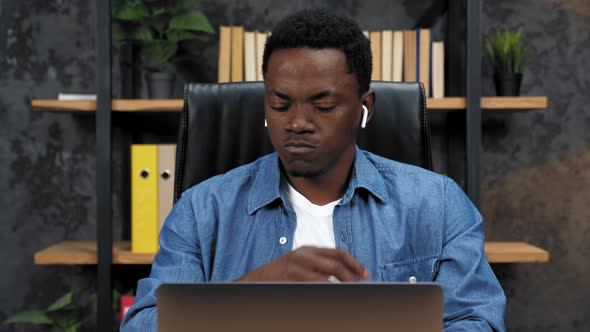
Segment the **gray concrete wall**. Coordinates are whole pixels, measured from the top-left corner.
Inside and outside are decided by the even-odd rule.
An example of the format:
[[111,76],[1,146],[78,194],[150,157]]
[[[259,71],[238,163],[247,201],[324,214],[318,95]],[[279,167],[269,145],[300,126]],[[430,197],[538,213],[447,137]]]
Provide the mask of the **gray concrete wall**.
[[[590,82],[586,74],[590,68],[590,8],[584,0],[540,0],[498,1],[484,0],[482,28],[486,32],[497,25],[522,26],[539,51],[539,56],[525,72],[522,93],[528,95],[549,95],[550,103],[548,110],[497,117],[485,117],[482,151],[482,212],[486,220],[487,238],[494,240],[526,240],[548,249],[553,256],[549,264],[493,265],[508,296],[507,326],[514,331],[567,331],[590,330],[590,324],[586,318],[590,312],[589,278],[584,272],[590,253],[590,248],[584,241],[590,233],[590,214],[584,206],[590,193],[590,179],[584,169],[590,167],[588,106]],[[17,310],[45,306],[69,289],[93,289],[96,283],[94,266],[35,266],[32,262],[34,252],[62,240],[94,239],[96,234],[95,185],[95,128],[93,115],[32,111],[30,105],[31,98],[55,98],[58,92],[92,92],[95,86],[95,10],[93,1],[71,0],[52,1],[0,0],[0,175],[0,260],[5,266],[0,277],[0,321]],[[330,1],[208,0],[201,6],[214,25],[240,24],[249,29],[270,29],[279,18],[296,9],[312,6],[324,6],[352,16],[365,29],[410,28],[431,1],[420,1]],[[175,116],[114,115],[113,175],[115,239],[128,238],[128,144],[133,142],[173,141]],[[197,53],[192,64],[182,63],[178,66],[183,80],[215,81],[217,73],[217,41],[215,37],[188,47]],[[116,267],[114,272],[116,288],[125,291],[150,268]],[[445,160],[444,143],[437,140],[437,170],[444,171]],[[485,67],[484,94],[494,93]],[[118,66],[114,67],[115,96],[119,93]],[[163,129],[157,127],[163,120],[170,125]]]
[[[69,114],[50,114],[31,111],[30,98],[55,98],[58,91],[86,91],[95,87],[94,54],[95,17],[91,1],[0,1],[0,212],[0,261],[2,265],[0,280],[0,320],[19,309],[44,307],[71,288],[93,288],[95,283],[93,268],[80,266],[68,267],[33,266],[33,252],[64,239],[91,239],[95,237],[95,140],[93,116],[84,116]],[[0,330],[7,330],[6,326],[0,326]]]
[[[494,240],[525,240],[550,250],[551,262],[547,264],[504,265],[495,267],[509,299],[506,319],[512,331],[590,331],[590,278],[587,273],[590,260],[590,212],[587,207],[590,200],[590,115],[589,111],[590,99],[590,1],[527,0],[504,1],[483,1],[482,26],[485,32],[496,26],[523,27],[527,37],[537,48],[538,56],[525,71],[522,95],[548,95],[549,105],[547,110],[489,118],[484,123],[482,151],[482,212],[489,225],[487,237]],[[484,85],[484,94],[494,92],[489,76]]]

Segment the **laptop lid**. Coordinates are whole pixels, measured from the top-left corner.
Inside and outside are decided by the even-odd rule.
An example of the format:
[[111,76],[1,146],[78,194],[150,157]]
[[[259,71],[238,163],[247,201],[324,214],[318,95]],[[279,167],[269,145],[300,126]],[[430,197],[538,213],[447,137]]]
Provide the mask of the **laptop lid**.
[[207,331],[211,332],[232,331],[257,332],[274,331],[286,332],[319,331],[325,332],[374,331],[418,331],[422,332],[442,331],[443,315],[443,295],[442,288],[436,284],[362,283],[343,283],[339,284],[323,283],[211,283],[207,284],[164,284],[159,287],[157,293],[157,305],[159,332]]

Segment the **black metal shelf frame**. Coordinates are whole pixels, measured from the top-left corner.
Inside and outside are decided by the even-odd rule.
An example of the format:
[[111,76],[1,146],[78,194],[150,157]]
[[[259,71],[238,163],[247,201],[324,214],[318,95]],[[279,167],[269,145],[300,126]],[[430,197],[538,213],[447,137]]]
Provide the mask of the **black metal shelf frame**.
[[112,301],[112,245],[113,241],[112,230],[112,171],[111,167],[112,163],[111,102],[112,95],[111,50],[111,0],[96,0],[97,16],[96,48],[97,52],[97,99],[96,122],[96,170],[97,212],[97,325],[97,331],[113,331]]
[[467,41],[466,96],[467,108],[465,113],[466,119],[466,191],[468,196],[475,205],[479,208],[480,202],[480,159],[481,137],[481,72],[481,50],[482,44],[480,15],[481,17],[481,0],[468,0],[466,16],[467,18]]

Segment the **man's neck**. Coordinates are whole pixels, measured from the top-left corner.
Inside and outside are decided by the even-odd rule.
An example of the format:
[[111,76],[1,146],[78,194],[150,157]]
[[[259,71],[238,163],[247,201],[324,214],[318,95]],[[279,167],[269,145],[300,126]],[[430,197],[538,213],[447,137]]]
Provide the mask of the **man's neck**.
[[292,176],[286,174],[287,179],[292,186],[312,203],[318,205],[324,205],[342,198],[347,189],[354,162],[354,153],[350,159],[350,157],[340,161],[334,168],[323,174],[312,177]]

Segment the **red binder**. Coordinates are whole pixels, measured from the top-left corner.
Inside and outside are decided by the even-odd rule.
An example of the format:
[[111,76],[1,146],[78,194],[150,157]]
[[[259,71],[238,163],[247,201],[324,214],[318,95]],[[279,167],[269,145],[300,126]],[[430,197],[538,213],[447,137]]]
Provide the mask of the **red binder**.
[[127,295],[122,295],[120,298],[120,303],[121,311],[120,316],[121,314],[121,321],[123,320],[125,315],[129,308],[133,305],[135,298],[135,296]]

